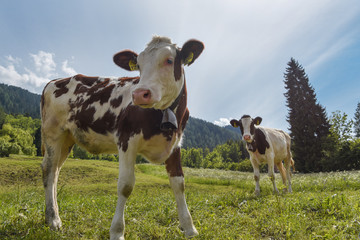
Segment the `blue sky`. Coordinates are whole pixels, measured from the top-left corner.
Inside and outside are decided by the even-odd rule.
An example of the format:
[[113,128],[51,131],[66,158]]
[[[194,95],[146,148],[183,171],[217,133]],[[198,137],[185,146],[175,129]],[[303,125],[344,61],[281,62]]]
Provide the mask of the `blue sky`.
[[46,82],[54,78],[67,77],[77,73],[93,76],[132,76],[134,75],[119,68],[112,62],[112,56],[117,52],[124,49],[131,49],[137,52],[141,52],[154,34],[167,36],[180,46],[189,39],[195,38],[204,42],[205,50],[195,63],[185,69],[188,89],[188,105],[191,116],[203,119],[210,122],[221,124],[232,118],[239,118],[244,114],[262,117],[264,126],[288,129],[286,118],[288,111],[285,104],[283,76],[290,58],[295,58],[304,68],[316,93],[319,103],[325,107],[328,115],[337,110],[344,112],[353,118],[357,103],[360,102],[360,2],[356,0],[296,0],[292,1],[278,0],[223,0],[219,1],[195,0],[173,1],[169,0],[139,1],[106,0],[102,1],[72,0],[55,1],[51,0],[24,0],[10,1],[2,0],[0,12],[0,82],[25,88],[32,92],[40,93]]

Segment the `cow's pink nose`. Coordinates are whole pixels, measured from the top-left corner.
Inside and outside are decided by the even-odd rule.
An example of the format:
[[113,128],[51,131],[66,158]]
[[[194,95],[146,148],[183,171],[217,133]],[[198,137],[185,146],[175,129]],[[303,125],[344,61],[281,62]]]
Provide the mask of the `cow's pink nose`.
[[139,90],[135,90],[132,94],[133,100],[134,105],[146,105],[151,103],[151,94],[150,90],[138,89]]
[[244,140],[251,140],[251,139],[250,135],[245,135],[243,136]]

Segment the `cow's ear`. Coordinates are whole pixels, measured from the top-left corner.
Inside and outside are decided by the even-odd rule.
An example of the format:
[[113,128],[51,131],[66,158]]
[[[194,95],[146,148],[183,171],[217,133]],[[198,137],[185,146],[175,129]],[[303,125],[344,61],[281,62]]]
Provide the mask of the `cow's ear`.
[[256,125],[260,125],[261,121],[262,123],[262,118],[260,117],[255,117],[257,118],[253,119],[254,124]]
[[230,124],[235,128],[239,127],[240,125],[239,121],[234,119],[230,121]]
[[120,52],[119,52],[114,55],[113,60],[115,64],[126,70],[131,71],[139,70],[137,63],[137,54],[130,50],[125,50]]
[[202,42],[193,39],[186,42],[183,46],[180,53],[181,55],[182,60],[184,64],[189,66],[190,65],[199,57],[202,52],[204,48],[204,44]]

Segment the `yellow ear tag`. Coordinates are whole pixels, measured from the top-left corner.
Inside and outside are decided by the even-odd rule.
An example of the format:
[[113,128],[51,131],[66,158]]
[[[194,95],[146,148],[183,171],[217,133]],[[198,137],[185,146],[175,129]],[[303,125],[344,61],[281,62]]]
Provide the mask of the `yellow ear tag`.
[[258,121],[257,119],[257,124],[255,125],[259,125],[260,123],[259,119]]
[[130,60],[129,63],[130,70],[133,71],[138,70],[138,67],[135,61],[134,60]]
[[190,63],[193,59],[194,54],[192,53],[194,52],[190,52],[187,58],[185,59],[184,63],[185,65],[190,64]]
[[233,124],[236,129],[237,127],[239,126],[235,123]]

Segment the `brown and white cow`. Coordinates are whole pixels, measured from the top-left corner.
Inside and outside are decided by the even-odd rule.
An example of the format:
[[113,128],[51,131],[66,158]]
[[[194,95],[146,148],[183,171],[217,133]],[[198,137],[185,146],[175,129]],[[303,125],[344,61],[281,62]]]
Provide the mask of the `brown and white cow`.
[[186,204],[184,193],[184,179],[180,159],[180,147],[182,135],[190,113],[187,108],[187,93],[183,66],[192,64],[202,52],[204,47],[202,42],[195,40],[189,40],[180,48],[173,44],[169,38],[155,36],[143,52],[138,55],[130,50],[125,50],[115,54],[113,60],[119,66],[130,71],[139,70],[140,77],[122,78],[104,78],[79,75],[69,78],[52,80],[43,90],[41,105],[42,119],[42,147],[44,156],[42,165],[46,202],[46,210],[45,215],[46,223],[53,229],[59,229],[62,224],[59,216],[56,193],[58,177],[61,167],[75,143],[94,154],[107,153],[119,153],[118,199],[115,214],[112,221],[110,232],[110,239],[124,239],[124,231],[125,227],[124,214],[125,204],[133,189],[135,183],[134,166],[136,157],[138,153],[153,163],[165,163],[169,178],[171,187],[175,196],[180,224],[187,238],[198,234]]
[[[291,143],[291,139],[289,135],[282,130],[258,126],[262,120],[261,116],[253,119],[248,115],[243,115],[240,120],[234,119],[230,121],[231,125],[236,128],[240,126],[241,133],[244,141],[246,141],[246,147],[250,156],[250,160],[254,170],[254,178],[256,183],[255,192],[256,196],[260,194],[260,187],[259,183],[260,177],[259,165],[264,162],[268,164],[268,174],[273,184],[274,192],[279,192],[276,186],[274,171],[274,165],[275,163],[282,177],[283,182],[286,187],[288,182],[288,191],[292,193],[291,182],[291,171],[290,166],[294,167],[294,162],[292,158],[292,154],[290,149]],[[283,161],[284,161],[286,170],[284,168]]]

